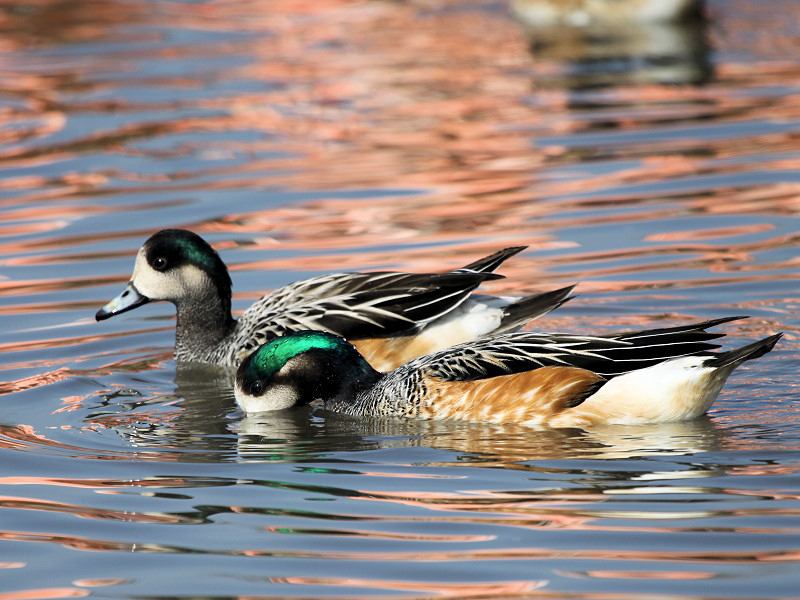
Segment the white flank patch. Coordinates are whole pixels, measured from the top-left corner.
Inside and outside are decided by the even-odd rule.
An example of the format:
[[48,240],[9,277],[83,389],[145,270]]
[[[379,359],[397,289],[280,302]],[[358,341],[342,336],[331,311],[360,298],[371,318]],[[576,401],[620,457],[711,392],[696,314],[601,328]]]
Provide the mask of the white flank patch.
[[712,405],[733,367],[721,369],[703,367],[706,358],[692,356],[674,359],[611,379],[581,405],[573,409],[576,414],[589,413],[602,417],[594,422],[624,424],[639,424],[688,420],[704,414]]

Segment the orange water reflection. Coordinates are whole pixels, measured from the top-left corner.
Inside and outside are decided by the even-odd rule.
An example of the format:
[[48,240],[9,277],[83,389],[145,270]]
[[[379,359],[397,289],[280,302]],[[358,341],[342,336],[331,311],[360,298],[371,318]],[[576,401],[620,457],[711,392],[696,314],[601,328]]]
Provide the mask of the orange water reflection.
[[43,600],[51,598],[76,598],[90,596],[91,591],[74,587],[61,587],[59,588],[34,588],[0,593],[0,599],[5,600]]
[[[415,592],[425,593],[425,596],[412,596],[404,595],[405,598],[428,598],[430,593],[436,597],[465,599],[493,597],[503,598],[510,597],[525,597],[546,585],[546,581],[518,581],[483,583],[433,582],[366,579],[368,578],[340,578],[305,576],[277,577],[270,578],[272,582],[300,585],[311,585],[353,588],[364,588],[390,591]],[[357,598],[366,596],[349,596]],[[543,597],[536,593],[536,597]]]
[[[689,215],[795,215],[800,204],[800,186],[783,178],[796,170],[796,129],[722,135],[701,129],[706,121],[725,127],[763,120],[791,122],[800,116],[795,96],[772,91],[797,80],[799,66],[790,60],[718,64],[715,77],[707,86],[666,86],[647,83],[610,85],[591,96],[591,104],[578,104],[570,90],[536,85],[564,63],[564,56],[530,54],[528,33],[503,12],[478,3],[480,10],[456,10],[459,2],[442,0],[424,8],[411,4],[329,1],[313,7],[285,1],[262,6],[243,1],[211,4],[213,11],[192,4],[161,6],[149,17],[147,4],[96,1],[70,10],[54,41],[104,39],[115,25],[166,16],[178,26],[204,31],[251,31],[253,38],[212,42],[204,52],[237,58],[245,52],[249,61],[233,69],[174,79],[132,75],[126,85],[203,87],[205,79],[280,82],[272,89],[183,98],[172,107],[214,112],[122,124],[49,145],[47,139],[82,111],[158,112],[171,106],[158,100],[88,99],[70,105],[61,101],[77,80],[88,92],[114,84],[95,77],[94,66],[77,60],[63,78],[33,77],[16,81],[15,96],[33,99],[6,114],[11,138],[0,161],[14,167],[109,151],[153,157],[199,151],[191,145],[149,151],[136,143],[188,133],[258,131],[263,137],[214,146],[218,153],[252,152],[254,159],[225,166],[201,163],[196,171],[132,172],[66,172],[57,177],[11,176],[2,187],[25,194],[3,202],[19,205],[7,213],[9,232],[41,234],[0,245],[7,265],[43,264],[55,257],[25,256],[35,250],[61,254],[66,247],[122,237],[131,242],[128,254],[152,231],[135,229],[70,238],[56,235],[65,222],[110,210],[89,198],[138,191],[151,196],[219,189],[353,190],[398,187],[416,195],[365,199],[332,198],[304,204],[228,213],[214,219],[185,222],[201,233],[220,232],[253,240],[252,250],[302,251],[303,255],[241,262],[238,268],[304,271],[393,266],[423,270],[446,267],[506,244],[529,244],[533,251],[508,265],[509,280],[496,284],[495,290],[533,291],[560,283],[580,281],[583,294],[768,282],[777,275],[797,279],[795,258],[752,264],[761,254],[798,247],[798,235],[770,234],[766,224],[722,228],[705,222],[643,236],[638,244],[603,251],[579,250],[581,242],[562,231],[591,226],[628,226]],[[54,13],[50,2],[42,2],[34,12],[15,16],[7,26],[12,48],[42,43]],[[743,2],[712,16],[711,33],[716,48],[728,49],[749,27],[752,16]],[[739,173],[757,157],[759,171],[775,173],[775,181],[723,186],[704,184],[701,178]],[[3,282],[4,295],[56,292],[57,281],[18,280]],[[189,52],[186,48],[156,47],[139,50],[135,59],[175,61]],[[626,186],[695,180],[697,189],[627,191]],[[107,72],[124,71],[130,56],[111,53],[98,57]],[[52,114],[41,131],[12,127],[17,121]],[[93,286],[128,277],[122,271],[117,276],[73,280],[71,286]],[[610,131],[619,136],[640,134],[627,141],[593,142],[590,134]],[[782,17],[788,21],[800,8],[788,3]],[[92,253],[68,257],[70,261],[92,261]],[[262,158],[258,154],[277,151],[294,155]],[[442,249],[433,258],[428,249],[434,243]],[[608,162],[610,167],[597,172],[590,167]],[[26,301],[13,310],[36,309]],[[33,149],[24,143],[32,138],[41,142]],[[665,136],[677,125],[684,134]],[[154,213],[169,203],[152,203]],[[409,246],[402,252],[382,246]]]
[[[167,450],[159,451],[147,449],[139,450],[116,449],[112,450],[96,450],[77,443],[66,443],[55,439],[51,436],[36,432],[31,426],[27,425],[12,426],[8,425],[0,425],[0,448],[7,450],[33,451],[42,454],[54,453],[77,458],[96,460],[111,460],[126,461],[138,457],[169,461],[177,460],[179,454]],[[93,426],[89,425],[80,429],[91,430]],[[132,421],[134,417],[129,417]]]
[[[168,11],[170,17],[198,29],[244,28],[264,34],[248,47],[252,62],[220,77],[279,80],[289,86],[278,91],[186,101],[186,106],[226,109],[226,114],[136,125],[126,124],[111,132],[36,150],[36,157],[87,152],[182,131],[257,130],[280,137],[281,148],[303,153],[301,158],[271,159],[203,172],[236,176],[201,184],[205,186],[249,187],[283,185],[299,189],[348,189],[392,185],[432,192],[403,209],[414,219],[400,219],[380,201],[365,215],[363,202],[332,201],[347,220],[340,224],[323,220],[323,239],[336,240],[338,232],[365,229],[368,237],[350,240],[351,246],[397,241],[465,243],[465,228],[489,238],[537,239],[529,219],[563,213],[565,228],[582,223],[569,221],[570,202],[549,207],[530,200],[607,188],[616,204],[626,200],[619,186],[704,174],[729,172],[738,165],[719,164],[717,160],[754,152],[776,155],[758,168],[791,171],[794,162],[778,155],[795,147],[796,134],[762,134],[744,145],[737,139],[652,140],[603,152],[642,157],[638,165],[601,175],[554,179],[546,176],[550,169],[592,159],[593,145],[577,152],[557,143],[531,144],[540,135],[583,132],[601,126],[621,131],[685,121],[713,118],[722,123],[754,118],[764,107],[738,95],[742,85],[759,87],[797,80],[794,62],[767,64],[742,74],[740,65],[721,65],[719,78],[711,87],[620,86],[598,96],[598,107],[608,106],[605,119],[570,106],[568,94],[551,91],[541,94],[539,107],[530,107],[530,84],[554,59],[539,60],[529,54],[526,35],[501,11],[430,10],[421,20],[418,6],[327,1],[312,12],[293,3],[272,3],[263,14],[246,1],[215,5],[212,20],[207,11],[188,5]],[[276,210],[253,215],[234,215],[223,225],[226,231],[275,231]],[[93,22],[113,23],[143,18],[144,5],[108,3],[92,14]],[[739,11],[717,15],[720,47],[748,25]],[[165,173],[162,186],[153,181],[149,191],[198,189],[191,173]],[[791,96],[768,97],[771,118],[794,119],[799,114]],[[321,239],[317,229],[287,225],[289,231],[277,231],[304,245]],[[108,180],[83,178],[81,190],[58,189],[61,198],[79,191],[107,190]],[[727,213],[738,212],[724,191],[703,190],[697,195],[723,205]],[[33,89],[52,87],[60,82],[42,79],[27,83]],[[242,50],[228,41],[214,49],[234,55]],[[773,186],[748,187],[751,194],[769,194]],[[146,176],[125,172],[122,177],[147,182]],[[266,140],[249,144],[264,149],[276,146]],[[22,161],[26,152],[19,151],[5,160]],[[786,210],[798,207],[796,189]],[[74,74],[79,80],[89,69],[83,64]],[[459,65],[458,77],[453,77],[453,65]],[[36,16],[46,25],[46,13]],[[628,112],[617,108],[636,104]],[[155,49],[150,59],[162,58]],[[635,202],[648,201],[638,193]],[[660,218],[648,212],[641,218]],[[79,35],[93,30],[85,25]],[[458,4],[442,1],[438,7]],[[291,168],[298,174],[280,174]]]
[[[82,376],[98,376],[123,371],[133,372],[152,369],[162,364],[170,357],[169,353],[161,351],[154,354],[150,348],[151,354],[138,357],[134,359],[116,360],[100,367],[88,370],[83,370],[70,367],[57,366],[65,362],[75,363],[81,360],[71,357],[59,360],[29,362],[18,364],[7,364],[6,368],[23,367],[57,367],[43,373],[8,382],[0,382],[0,394],[18,392]],[[60,340],[43,340],[35,343],[6,345],[7,351],[34,350],[83,343],[91,340],[93,336],[78,338],[71,338]]]

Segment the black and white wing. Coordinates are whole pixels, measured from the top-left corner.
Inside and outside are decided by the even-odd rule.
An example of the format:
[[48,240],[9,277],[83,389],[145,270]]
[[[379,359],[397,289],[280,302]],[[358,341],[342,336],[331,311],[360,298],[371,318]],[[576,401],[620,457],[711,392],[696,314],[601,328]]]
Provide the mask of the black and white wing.
[[324,275],[296,282],[275,290],[266,295],[250,308],[262,310],[274,310],[309,303],[316,300],[353,295],[368,291],[377,293],[382,290],[389,296],[400,290],[418,288],[430,288],[436,284],[438,278],[451,276],[463,286],[467,293],[472,291],[484,281],[504,278],[492,273],[506,260],[524,250],[527,246],[518,246],[504,249],[454,270],[444,274],[428,273],[381,272],[343,272]]
[[427,323],[449,312],[462,303],[482,281],[498,277],[487,273],[453,273],[432,275],[416,275],[391,273],[355,274],[349,277],[325,276],[326,295],[315,298],[303,297],[298,301],[291,302],[282,297],[278,303],[271,302],[271,295],[266,296],[242,315],[237,324],[237,347],[245,353],[273,338],[288,332],[313,329],[331,332],[351,340],[412,334]]
[[486,338],[463,344],[414,360],[399,368],[397,372],[421,371],[430,376],[450,381],[465,381],[481,379],[532,370],[544,366],[572,366],[586,369],[608,378],[647,367],[672,358],[691,355],[706,354],[719,345],[709,342],[725,335],[720,333],[706,332],[706,328],[744,317],[730,317],[683,326],[597,336],[588,336],[553,333],[519,332]]
[[503,278],[491,272],[526,247],[509,247],[448,273],[406,273],[398,272],[336,273],[307,279],[278,289],[264,296],[241,315],[237,323],[236,336],[237,354],[244,355],[266,341],[288,332],[313,329],[324,330],[352,340],[401,335],[409,335],[460,306],[483,281]]

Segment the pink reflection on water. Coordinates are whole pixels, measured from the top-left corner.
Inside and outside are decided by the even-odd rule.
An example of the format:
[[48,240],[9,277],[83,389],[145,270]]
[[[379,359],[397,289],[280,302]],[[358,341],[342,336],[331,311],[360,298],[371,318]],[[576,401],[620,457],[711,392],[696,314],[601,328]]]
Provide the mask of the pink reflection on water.
[[[135,451],[126,449],[112,450],[97,450],[84,446],[62,442],[38,432],[32,427],[28,425],[0,425],[0,448],[8,450],[28,451],[42,453],[54,453],[82,459],[129,461],[135,457],[156,459],[170,462],[178,460],[179,454],[168,449],[164,450],[153,450]],[[83,430],[91,430],[93,425],[87,425]],[[28,478],[22,478],[21,483]]]
[[[270,577],[271,582],[299,585],[310,585],[353,588],[365,588],[379,590],[404,592],[404,598],[429,598],[431,594],[436,597],[465,599],[495,597],[499,598],[514,597],[532,592],[545,586],[548,582],[542,581],[475,582],[471,583],[395,580],[346,577],[286,576],[288,577]],[[350,598],[367,598],[368,596],[355,595]],[[424,594],[422,597],[416,593]]]
[[[267,14],[247,2],[213,4],[212,14],[191,4],[158,8],[177,24],[201,30],[247,30],[268,34],[247,42],[248,63],[213,77],[281,82],[278,88],[180,100],[179,108],[215,109],[215,115],[181,116],[141,123],[125,123],[58,144],[44,143],[33,152],[16,145],[3,158],[18,166],[111,150],[141,156],[182,155],[198,150],[190,145],[148,150],[135,143],[184,133],[262,131],[264,139],[224,142],[219,152],[286,150],[298,156],[254,160],[221,167],[211,161],[194,171],[113,174],[116,182],[134,182],[150,194],[207,189],[364,189],[397,186],[421,192],[419,196],[363,200],[329,199],[298,206],[232,213],[212,222],[186,223],[198,231],[255,236],[254,249],[303,250],[303,258],[253,260],[239,268],[314,270],[381,268],[387,263],[423,270],[442,268],[421,247],[439,246],[454,265],[473,254],[510,244],[530,244],[531,252],[508,270],[509,280],[496,289],[536,290],[555,283],[581,281],[583,293],[768,281],[770,270],[795,268],[791,261],[763,266],[761,279],[748,270],[755,253],[799,245],[796,237],[778,236],[761,245],[713,243],[724,230],[706,227],[643,236],[641,245],[600,253],[572,253],[581,244],[560,231],[587,226],[627,226],[681,215],[796,214],[800,196],[796,183],[760,184],[739,188],[702,189],[677,196],[656,191],[627,193],[624,186],[737,173],[749,157],[764,156],[758,168],[777,172],[794,170],[794,161],[782,155],[796,146],[796,133],[757,133],[745,143],[735,137],[657,136],[676,121],[684,126],[710,119],[729,124],[752,121],[768,102],[771,119],[796,119],[798,112],[791,96],[767,95],[759,103],[740,91],[796,81],[797,66],[787,61],[747,67],[735,64],[720,64],[718,80],[708,87],[643,85],[613,86],[596,92],[593,111],[573,105],[570,90],[531,91],[538,75],[554,69],[555,61],[530,56],[526,34],[500,10],[446,10],[457,3],[443,2],[420,19],[420,7],[331,1],[314,8],[278,2]],[[125,193],[125,187],[111,189],[107,173],[65,173],[55,181],[22,177],[3,183],[13,189],[42,188],[27,195],[25,200],[52,204],[77,195]],[[60,222],[108,210],[97,204],[69,204],[48,212],[49,221],[26,223],[26,231],[40,231],[36,248],[61,253],[66,245],[116,238],[144,240],[153,230],[101,233],[70,241],[56,236]],[[144,5],[98,1],[85,28],[70,22],[58,35],[68,39],[101,39],[117,22],[135,23],[148,18]],[[59,115],[58,128],[74,106],[51,108],[67,87],[63,80],[35,77],[17,82],[20,96],[57,99],[25,107],[30,114],[47,109]],[[574,146],[547,137],[590,133],[599,129],[617,132],[654,131],[645,141]],[[159,101],[142,104],[118,99],[77,103],[80,111],[161,111],[170,107]],[[559,175],[559,168],[617,158],[629,160],[626,167]],[[76,61],[71,75],[92,91],[111,84],[91,80],[92,65]],[[38,17],[41,30],[20,26],[15,43],[23,45],[43,34],[52,15],[46,11]],[[153,48],[139,51],[135,58],[146,60],[172,59],[189,50]],[[720,16],[730,36],[745,28],[741,6]],[[212,47],[221,56],[240,56],[243,45],[229,41]],[[685,278],[673,273],[690,270],[737,274],[733,277]],[[130,56],[102,56],[107,71],[123,70]],[[166,81],[132,74],[129,85],[167,85]],[[207,82],[188,73],[170,85],[196,87]],[[42,264],[46,257],[9,257],[8,265]],[[0,246],[3,255],[32,249],[30,241]],[[19,290],[45,292],[45,282],[24,282]],[[763,228],[729,230],[740,236],[764,234]],[[619,259],[636,259],[624,268],[603,265]],[[379,250],[386,245],[414,246],[405,252]],[[581,194],[603,192],[601,199],[582,199]],[[674,257],[668,262],[650,260],[657,255]],[[547,250],[547,260],[535,259],[536,252]],[[636,210],[617,214],[623,205]],[[45,141],[53,129],[38,134]]]

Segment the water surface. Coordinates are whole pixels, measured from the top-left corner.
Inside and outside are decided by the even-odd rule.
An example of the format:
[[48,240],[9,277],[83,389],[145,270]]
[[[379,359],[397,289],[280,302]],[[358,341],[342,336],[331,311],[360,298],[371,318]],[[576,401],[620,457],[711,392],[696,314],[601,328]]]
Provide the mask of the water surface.
[[[510,7],[498,2],[300,2],[83,0],[79,2],[0,2],[0,327],[0,465],[0,592],[4,600],[89,596],[100,598],[374,598],[785,598],[798,597],[800,428],[797,369],[800,178],[800,7],[789,1],[710,0],[706,20],[676,27],[618,29],[613,35],[543,30],[512,17]],[[176,365],[172,359],[174,308],[154,304],[99,324],[92,317],[129,279],[135,252],[147,236],[163,227],[188,227],[212,241],[232,270],[235,311],[283,283],[334,270],[447,270],[511,244],[530,247],[501,268],[507,278],[484,286],[491,294],[532,293],[578,282],[578,297],[534,326],[585,333],[670,325],[735,314],[752,317],[725,326],[727,348],[780,331],[787,333],[773,352],[736,370],[708,416],[688,423],[582,430],[535,430],[514,426],[343,419],[316,409],[245,418],[236,410],[226,372]]]

